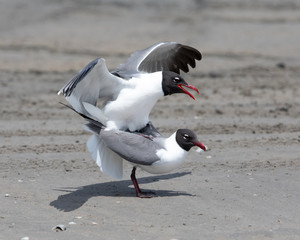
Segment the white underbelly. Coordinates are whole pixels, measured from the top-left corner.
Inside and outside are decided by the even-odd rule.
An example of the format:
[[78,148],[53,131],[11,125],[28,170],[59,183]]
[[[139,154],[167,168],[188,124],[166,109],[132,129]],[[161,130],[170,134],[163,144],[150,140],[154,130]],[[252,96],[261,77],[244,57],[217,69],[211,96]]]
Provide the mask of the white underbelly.
[[145,171],[152,174],[162,174],[170,172],[177,169],[183,164],[183,159],[182,161],[170,162],[161,162],[159,161],[151,165],[152,166],[138,165],[138,166]]
[[130,107],[118,108],[113,108],[113,107],[104,113],[105,115],[108,119],[107,123],[107,127],[110,128],[124,130],[130,129],[128,130],[133,131],[138,130],[144,127],[149,121],[149,114],[151,110],[145,109],[139,109],[139,106],[134,106],[134,105]]

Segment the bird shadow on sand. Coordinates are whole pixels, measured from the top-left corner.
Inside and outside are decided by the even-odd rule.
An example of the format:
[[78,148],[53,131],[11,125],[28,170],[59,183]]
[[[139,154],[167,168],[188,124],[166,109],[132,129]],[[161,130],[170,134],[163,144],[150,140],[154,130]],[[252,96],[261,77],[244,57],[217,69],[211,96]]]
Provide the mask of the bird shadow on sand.
[[[109,182],[94,184],[83,186],[76,188],[69,188],[67,187],[53,190],[67,192],[67,194],[60,195],[57,199],[51,202],[50,205],[56,208],[61,211],[68,212],[74,211],[79,208],[92,197],[97,197],[101,196],[108,197],[135,197],[135,192],[134,188],[128,186],[132,186],[131,180],[124,180],[120,181]],[[168,174],[152,177],[147,177],[139,178],[138,181],[140,184],[144,184],[158,181],[172,179],[184,176],[190,174],[190,172],[183,172],[181,173]],[[192,196],[194,195],[184,192],[168,190],[155,190],[155,197],[169,197],[185,195],[186,196]],[[149,191],[149,189],[141,188],[145,191]]]

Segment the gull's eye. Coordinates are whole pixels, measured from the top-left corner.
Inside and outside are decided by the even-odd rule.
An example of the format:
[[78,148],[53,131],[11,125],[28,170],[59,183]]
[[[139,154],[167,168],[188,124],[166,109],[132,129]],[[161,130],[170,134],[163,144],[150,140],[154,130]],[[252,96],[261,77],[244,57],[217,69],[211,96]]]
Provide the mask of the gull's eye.
[[181,81],[179,77],[174,77],[173,80],[174,83],[177,83]]
[[189,139],[191,137],[187,134],[184,134],[183,137],[185,140]]

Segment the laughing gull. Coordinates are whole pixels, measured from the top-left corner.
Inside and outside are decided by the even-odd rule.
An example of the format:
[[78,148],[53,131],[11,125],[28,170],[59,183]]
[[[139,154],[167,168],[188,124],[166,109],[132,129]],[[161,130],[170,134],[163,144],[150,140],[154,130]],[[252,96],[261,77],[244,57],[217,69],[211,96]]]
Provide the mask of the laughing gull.
[[187,72],[189,71],[188,65],[194,68],[196,64],[195,60],[201,60],[202,57],[200,52],[194,48],[174,42],[162,42],[153,45],[143,50],[139,50],[132,54],[126,63],[122,64],[110,73],[103,58],[98,58],[92,61],[71,79],[57,94],[63,93],[66,99],[73,107],[78,112],[88,115],[91,110],[87,110],[83,105],[84,102],[96,106],[98,99],[104,100],[102,107],[93,114],[110,129],[128,130],[133,132],[146,126],[149,121],[149,115],[151,110],[160,97],[177,93],[184,93],[195,99],[184,87],[192,89],[199,93],[195,87],[186,83],[186,82],[179,74],[180,70]]
[[[154,130],[156,137],[153,137],[152,130],[153,132],[152,126],[147,125],[146,127],[138,132],[130,132],[113,129],[109,129],[100,122],[93,119],[81,113],[77,112],[89,122],[85,125],[87,130],[93,133],[87,142],[87,146],[97,164],[98,164],[101,170],[105,169],[109,171],[111,176],[122,177],[122,163],[123,159],[133,164],[133,168],[131,174],[131,179],[135,188],[137,197],[145,198],[153,196],[140,190],[135,174],[137,166],[139,167],[147,172],[154,174],[160,174],[167,173],[179,167],[182,163],[188,152],[192,147],[196,146],[206,151],[207,147],[200,142],[194,132],[188,129],[179,129],[168,138],[163,137]],[[99,145],[105,145],[107,150],[99,152]],[[76,112],[71,106],[66,106],[73,110]]]

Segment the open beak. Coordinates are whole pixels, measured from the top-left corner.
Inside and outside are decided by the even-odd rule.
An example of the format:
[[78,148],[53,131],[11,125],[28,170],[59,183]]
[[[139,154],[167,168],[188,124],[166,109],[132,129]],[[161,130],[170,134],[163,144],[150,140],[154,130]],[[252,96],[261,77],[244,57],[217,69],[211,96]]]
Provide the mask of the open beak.
[[192,86],[193,85],[178,84],[177,87],[179,87],[183,92],[184,93],[188,95],[195,100],[194,96],[188,92],[188,91],[183,88],[183,86],[187,88],[189,88],[195,91],[199,94],[199,92],[196,87]]
[[208,148],[203,144],[199,141],[197,142],[191,142],[196,146],[197,146],[203,150],[204,151],[206,151]]

